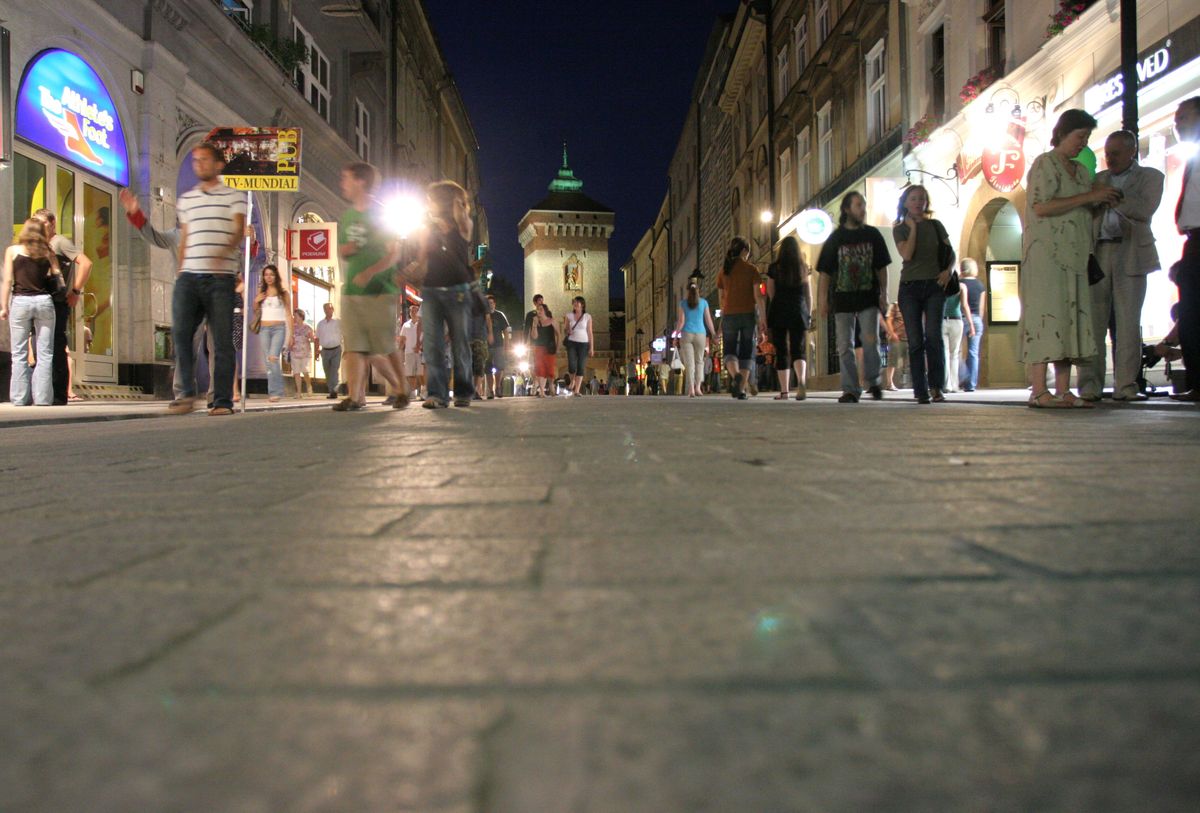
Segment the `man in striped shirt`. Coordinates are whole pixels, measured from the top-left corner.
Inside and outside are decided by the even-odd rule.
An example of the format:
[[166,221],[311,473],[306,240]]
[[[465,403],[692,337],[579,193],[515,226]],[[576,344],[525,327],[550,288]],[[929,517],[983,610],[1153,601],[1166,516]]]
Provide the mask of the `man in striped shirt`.
[[179,376],[185,388],[167,408],[172,414],[185,414],[192,411],[196,395],[194,381],[195,355],[191,339],[201,321],[206,318],[213,344],[212,382],[213,400],[209,415],[227,415],[232,413],[234,358],[233,329],[233,296],[238,274],[238,247],[245,231],[246,195],[226,186],[218,179],[225,165],[224,154],[217,146],[206,142],[192,150],[192,166],[200,183],[177,200],[176,210],[179,227],[179,265],[172,301],[173,333]]

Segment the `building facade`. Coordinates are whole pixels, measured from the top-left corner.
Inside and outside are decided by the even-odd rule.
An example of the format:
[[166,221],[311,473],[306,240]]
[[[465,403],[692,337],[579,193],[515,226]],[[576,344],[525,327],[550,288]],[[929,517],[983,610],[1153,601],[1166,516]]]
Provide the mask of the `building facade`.
[[[904,6],[909,30],[910,151],[904,158],[904,169],[926,180],[934,208],[963,255],[977,259],[988,294],[988,316],[981,352],[981,381],[990,386],[1025,385],[1025,372],[1018,353],[1019,286],[1026,204],[1025,177],[1034,158],[1050,148],[1050,133],[1058,116],[1068,108],[1084,108],[1100,122],[1090,144],[1103,170],[1103,140],[1121,126],[1120,19],[1116,2],[1082,2],[1083,10],[1051,20],[1065,5],[1056,0],[976,0],[970,14],[959,13],[958,3],[921,0]],[[1173,0],[1140,0],[1138,8],[1139,162],[1162,171],[1167,178],[1162,202],[1151,224],[1163,269],[1180,257],[1182,241],[1174,226],[1174,202],[1179,198],[1184,164],[1191,146],[1179,143],[1173,131],[1173,115],[1180,101],[1200,94],[1200,6]],[[1157,340],[1171,328],[1170,309],[1178,294],[1165,272],[1150,274],[1141,327],[1144,341]]]
[[576,178],[569,165],[565,146],[562,164],[555,179],[549,184],[549,194],[524,215],[518,226],[518,237],[524,252],[524,301],[531,301],[534,294],[541,294],[556,319],[570,313],[572,300],[578,296],[583,296],[593,319],[593,330],[596,353],[608,355],[610,348],[610,297],[608,244],[615,227],[614,211],[583,194],[583,181]]
[[[253,193],[254,271],[271,261],[287,273],[297,303],[314,323],[324,302],[338,303],[338,269],[288,263],[288,232],[295,223],[333,220],[344,207],[337,188],[341,166],[356,159],[377,165],[390,183],[381,193],[447,176],[478,191],[477,143],[419,0],[390,3],[368,0],[357,7],[323,9],[319,4],[233,0],[166,0],[147,4],[138,0],[48,0],[5,7],[11,61],[5,76],[13,103],[2,112],[17,132],[0,176],[0,216],[17,227],[35,208],[54,208],[63,233],[75,240],[96,263],[71,333],[81,381],[97,385],[124,385],[169,395],[172,358],[170,305],[176,270],[173,256],[145,245],[127,222],[116,198],[120,188],[131,188],[154,226],[167,230],[175,226],[174,200],[193,185],[189,151],[217,126],[287,126],[302,131],[301,176],[298,191]],[[36,118],[68,110],[78,119],[85,144],[51,135]],[[265,376],[255,336],[248,336],[249,375]],[[477,242],[487,242],[486,214],[478,212]]]

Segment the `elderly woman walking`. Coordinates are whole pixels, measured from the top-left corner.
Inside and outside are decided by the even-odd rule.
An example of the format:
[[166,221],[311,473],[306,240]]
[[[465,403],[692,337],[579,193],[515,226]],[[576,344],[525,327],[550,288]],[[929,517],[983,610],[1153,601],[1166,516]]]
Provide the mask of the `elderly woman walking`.
[[[1093,184],[1092,171],[1073,159],[1084,149],[1097,121],[1085,111],[1073,109],[1062,113],[1052,133],[1052,149],[1036,158],[1029,172],[1026,223],[1023,239],[1024,257],[1020,290],[1022,309],[1019,332],[1022,358],[1027,367],[1032,390],[1028,406],[1036,408],[1092,408],[1090,404],[1069,391],[1071,366],[1081,364],[1095,353],[1088,274],[1088,259],[1092,249],[1092,207],[1099,205],[1114,205],[1119,202],[1119,192],[1111,187]],[[1047,371],[1051,362],[1055,369],[1055,393],[1047,389]]]

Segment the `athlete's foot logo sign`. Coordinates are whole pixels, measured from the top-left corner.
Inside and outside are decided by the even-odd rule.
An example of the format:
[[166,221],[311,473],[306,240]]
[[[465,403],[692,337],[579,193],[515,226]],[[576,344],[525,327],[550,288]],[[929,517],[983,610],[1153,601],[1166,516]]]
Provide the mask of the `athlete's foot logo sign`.
[[98,156],[85,139],[77,117],[73,111],[67,110],[60,115],[47,108],[43,108],[43,112],[49,122],[65,139],[65,145],[66,149],[88,163],[103,165],[102,159]]

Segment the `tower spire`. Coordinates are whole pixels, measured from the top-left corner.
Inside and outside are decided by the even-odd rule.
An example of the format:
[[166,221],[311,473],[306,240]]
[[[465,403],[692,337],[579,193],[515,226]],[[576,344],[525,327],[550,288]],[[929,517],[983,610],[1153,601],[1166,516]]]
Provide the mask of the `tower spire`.
[[555,179],[551,181],[548,188],[552,192],[577,192],[582,190],[583,186],[582,180],[576,178],[568,163],[567,141],[563,140],[563,161]]

